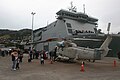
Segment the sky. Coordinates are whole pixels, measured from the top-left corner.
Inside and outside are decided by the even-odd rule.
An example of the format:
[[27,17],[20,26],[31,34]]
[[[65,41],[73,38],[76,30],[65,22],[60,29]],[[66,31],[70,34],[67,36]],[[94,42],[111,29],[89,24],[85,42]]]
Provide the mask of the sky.
[[98,23],[98,29],[101,29],[104,33],[108,32],[106,31],[107,29],[108,23],[111,23],[111,29],[110,33],[116,33],[120,32],[120,0],[0,0],[0,29],[4,29],[17,30],[28,28],[28,29],[32,29],[32,17],[31,12],[35,12],[36,13],[34,16],[34,21],[33,28],[34,30],[39,28],[44,27],[52,22],[56,20],[56,12],[57,12],[61,9],[68,9],[70,6],[71,1],[72,1],[74,6],[76,6],[77,10],[77,12],[83,12],[83,4],[85,4],[85,13],[89,15],[90,16],[97,18],[99,20]]

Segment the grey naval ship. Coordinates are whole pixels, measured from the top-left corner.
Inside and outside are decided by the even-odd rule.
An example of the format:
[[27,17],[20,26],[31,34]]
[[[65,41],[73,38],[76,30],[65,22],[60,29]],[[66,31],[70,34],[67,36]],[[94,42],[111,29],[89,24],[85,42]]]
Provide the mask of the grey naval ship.
[[[56,21],[55,21],[44,27],[34,30],[34,40],[33,40],[36,44],[35,43],[34,48],[37,50],[41,50],[43,49],[47,51],[50,51],[56,46],[57,40],[64,39],[70,39],[79,46],[86,47],[95,48],[100,47],[101,43],[102,44],[106,37],[104,33],[102,33],[100,29],[96,29],[98,28],[98,19],[90,16],[85,13],[85,10],[82,14],[82,12],[77,12],[76,6],[75,8],[71,3],[71,8],[70,8],[67,10],[62,9],[60,10],[56,13],[57,15]],[[116,37],[114,37],[109,47],[111,49],[108,54],[107,56],[111,56],[115,57],[117,52],[119,51],[120,43],[117,42],[120,41],[120,38]]]

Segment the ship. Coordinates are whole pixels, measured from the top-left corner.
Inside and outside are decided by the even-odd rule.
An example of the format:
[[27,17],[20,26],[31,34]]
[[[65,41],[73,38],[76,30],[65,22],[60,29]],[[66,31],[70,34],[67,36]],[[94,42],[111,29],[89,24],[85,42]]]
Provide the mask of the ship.
[[[33,31],[34,37],[33,43],[35,43],[34,45],[34,49],[39,50],[39,51],[44,50],[49,52],[49,51],[53,50],[56,45],[57,44],[58,40],[66,39],[70,39],[79,46],[85,47],[96,48],[96,47],[100,47],[100,46],[105,39],[106,37],[104,33],[101,33],[101,30],[96,28],[98,28],[98,19],[90,16],[84,12],[77,12],[77,11],[76,7],[71,4],[71,7],[67,10],[63,9],[59,10],[56,14],[57,16],[56,21],[53,22],[44,27],[37,29]],[[119,50],[118,46],[117,47],[114,51],[112,49],[111,52],[107,55],[110,56],[116,56],[117,51]],[[118,43],[115,43],[111,42],[113,48],[113,45],[119,45]],[[114,39],[112,40],[115,42],[117,42]],[[78,38],[80,39],[82,40],[78,40]],[[119,40],[118,38],[117,40]],[[102,36],[99,36],[100,35]],[[111,49],[111,46],[110,47]]]

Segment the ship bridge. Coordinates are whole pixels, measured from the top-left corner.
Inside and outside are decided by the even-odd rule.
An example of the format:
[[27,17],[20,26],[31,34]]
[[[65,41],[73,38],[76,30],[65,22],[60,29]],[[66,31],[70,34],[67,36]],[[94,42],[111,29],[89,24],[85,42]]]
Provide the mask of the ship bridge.
[[76,20],[84,23],[88,23],[92,24],[97,25],[97,23],[98,19],[91,17],[84,13],[78,12],[74,12],[61,9],[61,10],[56,13],[58,15],[58,19],[61,19],[66,18]]

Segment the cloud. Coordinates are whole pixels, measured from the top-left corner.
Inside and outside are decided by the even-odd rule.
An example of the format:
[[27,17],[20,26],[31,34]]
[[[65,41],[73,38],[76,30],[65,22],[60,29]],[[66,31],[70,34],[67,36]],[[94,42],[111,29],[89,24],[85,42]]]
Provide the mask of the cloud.
[[[34,25],[34,29],[39,29],[37,28],[43,27],[47,25],[47,22],[51,23],[52,22],[56,20],[55,15],[56,17],[56,12],[60,10],[61,9],[66,9],[70,7],[70,4],[71,0],[0,0],[0,14],[1,12],[0,19],[0,28],[20,29],[26,28],[31,28],[31,12],[36,12],[35,16]],[[85,4],[86,9],[86,13],[89,15],[99,19],[98,24],[99,27],[97,28],[101,28],[103,32],[106,32],[106,28],[108,23],[110,22],[113,24],[111,25],[112,31],[110,32],[118,32],[120,29],[119,30],[120,22],[119,24],[120,12],[120,4],[119,6],[120,1],[118,0],[77,0],[73,1],[73,3],[77,8],[77,11],[82,12],[83,12],[83,4]]]

